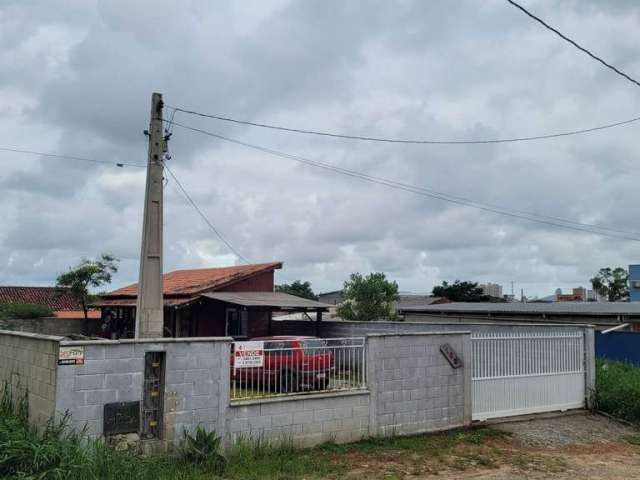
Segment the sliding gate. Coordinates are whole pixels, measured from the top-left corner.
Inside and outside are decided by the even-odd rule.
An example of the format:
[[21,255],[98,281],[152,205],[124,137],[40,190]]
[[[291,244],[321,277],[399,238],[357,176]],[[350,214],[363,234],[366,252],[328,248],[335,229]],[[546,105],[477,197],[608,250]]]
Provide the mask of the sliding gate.
[[473,409],[473,419],[478,420],[583,407],[585,403],[584,337],[583,330],[557,330],[544,328],[533,331],[477,332],[472,334],[473,362]]

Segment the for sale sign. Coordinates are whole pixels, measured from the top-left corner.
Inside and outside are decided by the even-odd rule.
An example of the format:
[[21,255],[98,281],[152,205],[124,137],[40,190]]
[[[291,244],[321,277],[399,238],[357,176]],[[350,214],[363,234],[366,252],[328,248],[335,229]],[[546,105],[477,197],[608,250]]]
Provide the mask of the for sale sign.
[[72,347],[66,346],[61,346],[59,352],[58,365],[84,365],[84,346],[76,346]]
[[238,368],[263,367],[264,363],[264,341],[244,341],[244,342],[235,342],[234,361],[234,367]]

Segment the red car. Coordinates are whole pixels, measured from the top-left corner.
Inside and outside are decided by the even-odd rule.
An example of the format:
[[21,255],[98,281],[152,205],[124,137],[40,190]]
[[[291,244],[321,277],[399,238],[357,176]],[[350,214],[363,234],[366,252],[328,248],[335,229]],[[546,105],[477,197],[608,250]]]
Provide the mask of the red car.
[[[263,342],[253,345],[257,348],[263,344],[263,350],[252,352],[253,357],[248,363],[245,359],[236,361],[236,357],[241,358],[240,348],[250,344],[238,344],[236,352],[232,352],[231,361],[231,379],[246,388],[265,392],[274,390],[283,393],[296,392],[307,389],[326,389],[329,384],[330,378],[334,368],[334,359],[331,348],[327,346],[326,340],[316,337],[298,336],[269,336],[253,338],[248,342]],[[252,361],[262,366],[249,366]],[[236,367],[236,363],[243,363],[244,366]]]

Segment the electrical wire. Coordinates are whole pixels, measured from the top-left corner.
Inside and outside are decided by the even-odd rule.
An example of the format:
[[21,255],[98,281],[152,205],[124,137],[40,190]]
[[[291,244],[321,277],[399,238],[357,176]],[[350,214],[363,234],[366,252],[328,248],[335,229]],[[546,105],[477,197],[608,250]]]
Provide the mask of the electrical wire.
[[610,64],[587,49],[583,47],[576,42],[545,22],[541,19],[514,1],[512,0],[505,0],[509,3],[520,10],[528,16],[542,25],[547,29],[551,31],[578,49],[603,65],[637,86],[640,86],[640,82],[639,82],[627,74]]
[[196,203],[170,168],[163,161],[163,165],[170,175],[184,196],[208,226],[214,233],[227,247],[230,251],[246,263],[251,263],[237,250],[233,246],[212,223]]
[[[264,147],[228,137],[212,132],[174,122],[175,126],[188,130],[269,154],[319,168],[387,187],[441,200],[447,202],[461,205],[510,217],[571,230],[600,235],[615,238],[634,241],[640,241],[639,236],[620,235],[608,232],[616,230],[607,227],[551,217],[545,218],[555,218],[559,221],[546,220],[540,215],[493,206],[461,197],[457,197],[433,190],[380,177],[370,175],[314,160]],[[633,235],[639,235],[637,232],[624,232]]]
[[[125,166],[141,168],[145,168],[148,166],[141,164],[128,163],[120,162],[116,162],[69,155],[65,155],[41,152],[29,150],[16,149],[5,147],[0,147],[0,151],[5,151],[9,152],[42,156],[47,157],[87,162],[98,164],[107,164],[121,167]],[[246,263],[249,263],[247,259],[238,252],[213,225],[199,208],[167,165],[163,161],[163,164],[185,197],[207,224],[214,232],[218,237],[232,252]]]
[[118,167],[124,167],[124,166],[140,168],[146,168],[146,165],[142,164],[109,161],[107,160],[100,160],[83,157],[68,155],[48,153],[36,151],[19,149],[4,147],[0,147],[0,151],[3,151],[17,153],[35,155],[53,158],[65,159],[79,161],[101,164],[105,164],[114,165]]
[[208,114],[178,107],[169,107],[177,111],[191,115],[237,124],[293,133],[328,137],[352,140],[387,143],[409,144],[450,145],[498,144],[549,139],[584,134],[626,125],[640,121],[640,116],[621,121],[588,128],[557,133],[521,137],[471,140],[441,140],[419,139],[398,139],[379,137],[353,135],[280,126],[276,125],[240,120],[234,118],[213,114]]

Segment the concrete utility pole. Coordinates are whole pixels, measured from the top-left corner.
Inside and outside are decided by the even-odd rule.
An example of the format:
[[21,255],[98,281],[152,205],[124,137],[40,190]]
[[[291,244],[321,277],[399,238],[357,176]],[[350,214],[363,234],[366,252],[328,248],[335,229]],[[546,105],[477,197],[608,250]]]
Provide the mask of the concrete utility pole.
[[149,147],[146,182],[143,227],[141,249],[136,315],[135,338],[143,338],[162,337],[163,331],[162,251],[163,245],[163,161],[166,150],[166,143],[163,131],[163,104],[162,95],[158,93],[153,93],[152,100],[149,132]]

